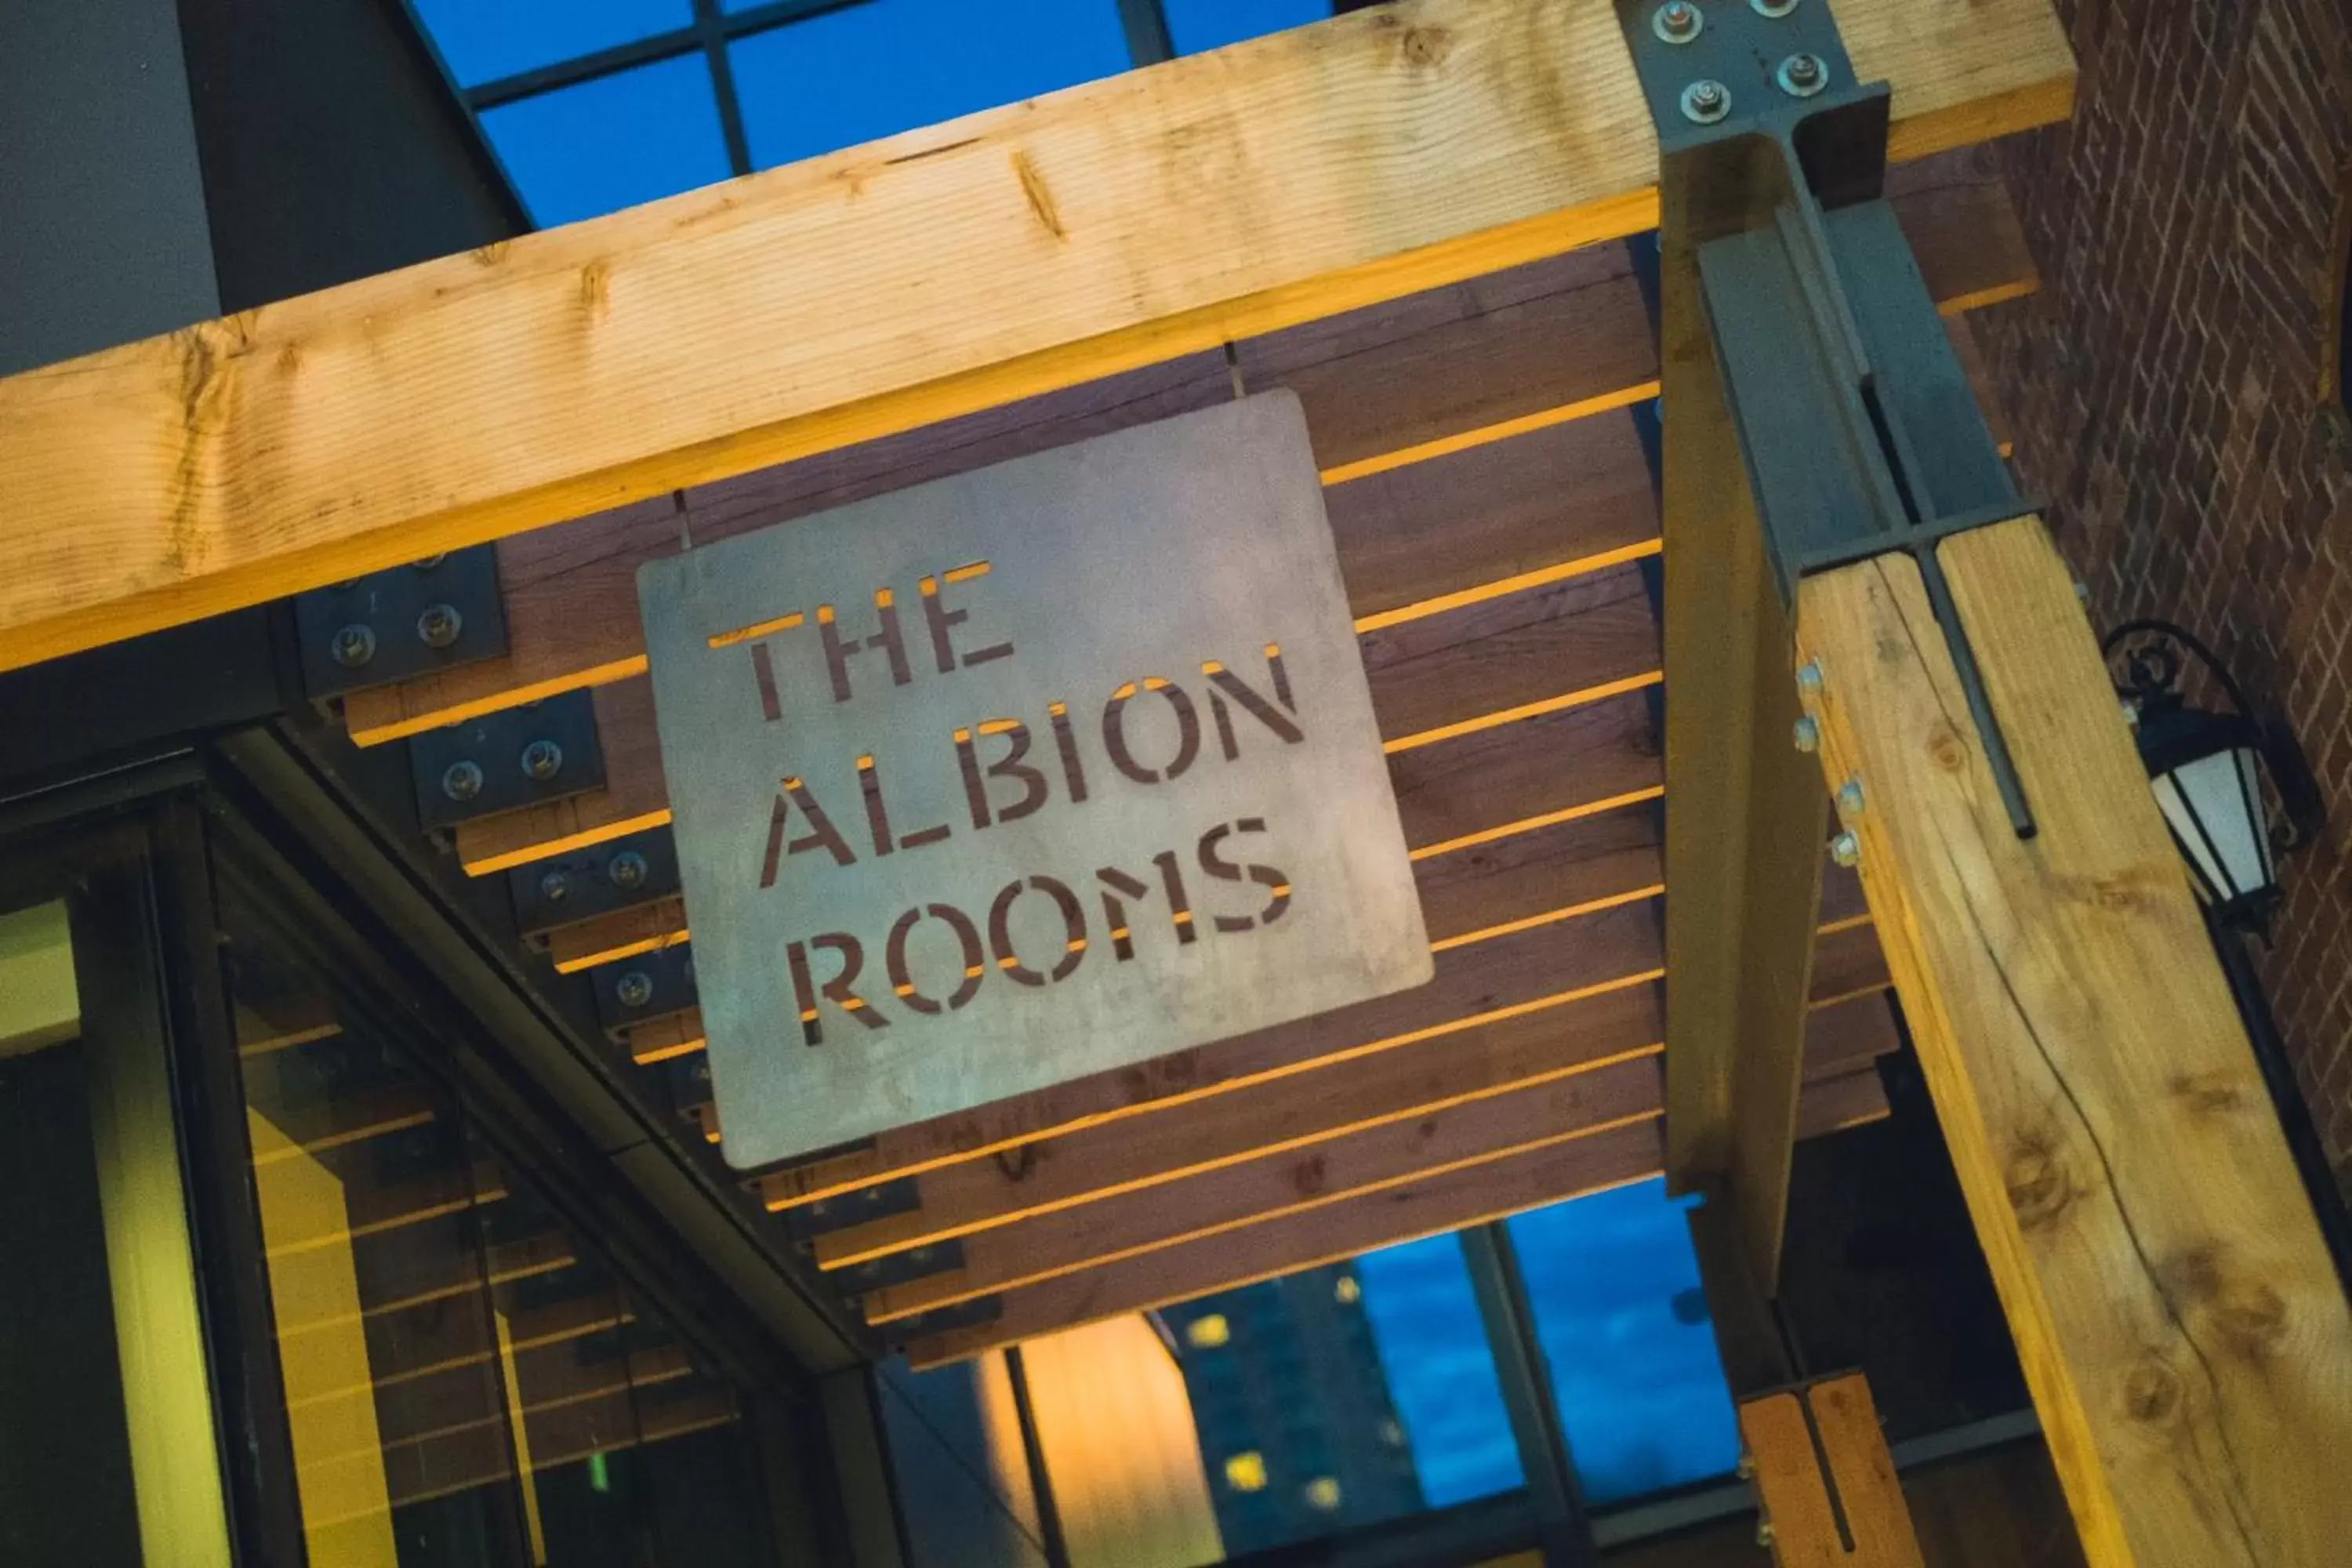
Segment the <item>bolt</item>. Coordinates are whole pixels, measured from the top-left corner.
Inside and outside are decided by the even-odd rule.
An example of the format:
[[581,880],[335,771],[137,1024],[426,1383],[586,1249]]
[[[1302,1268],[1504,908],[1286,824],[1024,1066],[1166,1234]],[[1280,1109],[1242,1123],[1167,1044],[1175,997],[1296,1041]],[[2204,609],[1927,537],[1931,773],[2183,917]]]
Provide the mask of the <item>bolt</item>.
[[1801,752],[1811,753],[1818,751],[1820,741],[1818,722],[1811,715],[1798,718],[1793,726],[1793,741],[1796,747]]
[[446,552],[429,555],[412,563],[413,569],[421,572],[429,572],[440,566],[446,559]]
[[1774,1531],[1769,1521],[1759,1521],[1756,1533],[1757,1543],[1759,1547],[1769,1548],[1774,1542]]
[[461,760],[449,765],[443,775],[442,786],[445,795],[452,801],[461,803],[471,801],[479,794],[484,783],[484,776],[479,765],[469,760]]
[[561,904],[568,899],[570,889],[568,875],[561,870],[550,870],[543,875],[539,885],[542,900],[550,904]]
[[623,1006],[640,1009],[652,1000],[655,988],[651,976],[642,970],[631,970],[619,976],[615,983],[615,996]]
[[1698,37],[1704,26],[1703,13],[1689,0],[1667,0],[1654,16],[1653,30],[1661,40],[1671,45],[1687,44]]
[[634,850],[625,850],[612,857],[605,870],[611,885],[625,890],[632,890],[642,885],[648,873],[647,862],[642,854]]
[[1681,95],[1680,107],[1686,119],[1697,124],[1714,124],[1725,119],[1730,110],[1730,93],[1721,82],[1709,79],[1702,79],[1688,85]]
[[418,617],[415,629],[419,637],[428,647],[445,651],[455,644],[462,629],[462,617],[455,607],[444,602],[427,605]]
[[2087,583],[2078,580],[2074,582],[2073,588],[2075,596],[2080,603],[2087,605],[2090,600],[2091,595]]
[[527,745],[520,756],[520,765],[525,775],[535,782],[544,783],[553,780],[561,772],[564,760],[562,747],[551,740],[539,739]]
[[563,764],[563,754],[560,745],[551,740],[540,739],[530,742],[521,753],[520,765],[525,775],[535,782],[545,783],[554,779],[560,773]]
[[1830,855],[1834,863],[1843,868],[1852,868],[1858,865],[1861,855],[1861,846],[1857,836],[1849,830],[1839,834],[1830,843]]
[[1750,0],[1751,8],[1759,15],[1768,18],[1776,19],[1787,16],[1796,8],[1797,0]]
[[1823,689],[1823,679],[1822,668],[1819,659],[1810,659],[1797,669],[1795,678],[1799,692],[1805,696],[1816,696]]
[[883,1202],[885,1194],[879,1186],[865,1189],[861,1195],[866,1203],[870,1205],[878,1205]]
[[1743,1451],[1739,1456],[1736,1468],[1737,1478],[1744,1481],[1753,1479],[1755,1471],[1755,1465],[1752,1454]]
[[1828,68],[1819,56],[1804,52],[1790,55],[1780,65],[1776,74],[1776,81],[1783,91],[1793,97],[1807,98],[1819,94],[1828,84]]
[[2137,731],[2141,721],[2141,715],[2137,703],[2127,699],[2119,702],[2124,721],[2127,727]]
[[1847,780],[1840,788],[1835,798],[1841,815],[1849,817],[1860,816],[1864,811],[1864,794],[1858,778]]
[[331,654],[337,663],[346,668],[359,668],[369,663],[376,652],[376,637],[371,626],[355,623],[340,627],[331,639]]

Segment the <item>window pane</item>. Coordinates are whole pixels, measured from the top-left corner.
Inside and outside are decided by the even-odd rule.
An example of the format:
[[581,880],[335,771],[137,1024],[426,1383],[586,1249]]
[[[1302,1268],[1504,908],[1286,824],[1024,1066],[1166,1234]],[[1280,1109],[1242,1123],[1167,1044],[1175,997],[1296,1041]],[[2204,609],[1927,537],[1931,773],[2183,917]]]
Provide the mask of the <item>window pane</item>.
[[784,163],[1128,69],[1130,62],[1114,0],[1030,0],[1013,21],[998,8],[956,0],[871,0],[758,35],[732,46],[733,67],[752,162],[761,168]]
[[1561,1417],[1588,1500],[1597,1506],[1723,1474],[1732,1469],[1739,1451],[1733,1409],[1716,1351],[1681,1205],[1667,1200],[1662,1181],[1654,1180],[1527,1213],[1508,1221]]
[[1457,1237],[1447,1235],[1386,1248],[1358,1259],[1366,1306],[1392,1394],[1408,1436],[1427,1506],[1444,1507],[1519,1487],[1525,1479],[1478,1308]]
[[691,0],[415,0],[416,13],[460,84],[469,87],[692,25]]
[[1181,56],[1220,47],[1242,40],[1329,18],[1333,13],[1328,0],[1164,0],[1164,10],[1174,50]]
[[537,223],[550,226],[596,216],[728,178],[730,174],[707,65],[700,55],[667,60],[491,110],[481,115],[482,124]]

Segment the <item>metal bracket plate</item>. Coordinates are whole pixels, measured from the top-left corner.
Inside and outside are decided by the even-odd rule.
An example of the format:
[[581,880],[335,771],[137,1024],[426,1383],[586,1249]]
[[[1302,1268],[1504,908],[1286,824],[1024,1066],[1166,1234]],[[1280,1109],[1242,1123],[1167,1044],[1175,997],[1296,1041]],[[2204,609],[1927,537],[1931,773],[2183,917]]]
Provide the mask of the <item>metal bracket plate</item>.
[[1003,1312],[1001,1296],[988,1295],[883,1324],[878,1330],[890,1350],[898,1350],[917,1339],[961,1329],[977,1327],[996,1321]]
[[906,1176],[828,1199],[822,1199],[782,1211],[789,1232],[796,1241],[810,1242],[817,1237],[881,1219],[916,1211],[920,1205],[919,1177]]
[[294,596],[304,689],[316,701],[503,655],[509,647],[494,547],[485,544]]
[[883,1255],[854,1266],[826,1272],[824,1277],[847,1297],[856,1297],[945,1273],[960,1270],[964,1267],[964,1254],[960,1241],[951,1239]]
[[452,827],[492,814],[545,803],[604,786],[605,773],[591,692],[581,689],[413,737],[407,742],[420,822],[428,829]]
[[[691,942],[684,942],[594,967],[589,973],[593,986],[599,1022],[614,1036],[632,1026],[698,1005]],[[696,1056],[692,1064],[702,1067],[705,1058]]]
[[674,842],[667,827],[650,830],[514,868],[508,876],[519,931],[527,938],[539,937],[552,930],[677,893],[679,882]]

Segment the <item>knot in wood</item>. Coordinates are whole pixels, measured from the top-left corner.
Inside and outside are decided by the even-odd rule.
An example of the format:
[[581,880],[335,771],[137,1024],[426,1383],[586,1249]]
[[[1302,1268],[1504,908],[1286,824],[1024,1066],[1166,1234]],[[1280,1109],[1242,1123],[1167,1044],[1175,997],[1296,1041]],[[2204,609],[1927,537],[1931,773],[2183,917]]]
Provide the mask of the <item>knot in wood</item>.
[[2037,1145],[2025,1145],[2011,1154],[2003,1174],[2008,1197],[2023,1228],[2031,1229],[2050,1223],[2067,1206],[2073,1196],[2071,1183],[2063,1163],[2051,1151]]
[[2237,1110],[2244,1101],[2244,1094],[2236,1073],[2225,1070],[2202,1073],[2176,1075],[2168,1085],[2171,1093],[2188,1105],[2191,1110],[2200,1115],[2212,1114]]
[[1956,773],[1965,770],[1970,749],[1953,726],[1947,721],[1938,720],[1929,732],[1927,748],[1930,761],[1942,772]]
[[1452,50],[1452,36],[1443,27],[1423,26],[1408,27],[1402,39],[1402,57],[1409,65],[1420,68],[1431,67],[1441,63]]
[[2228,1349],[2245,1360],[2258,1362],[2267,1358],[2285,1334],[2288,1313],[2284,1301],[2269,1286],[2250,1280],[2231,1285],[2214,1308],[2213,1320],[2218,1333]]
[[2158,1358],[2151,1354],[2136,1364],[2126,1375],[2124,1387],[2125,1410],[2133,1421],[2147,1425],[2165,1423],[2176,1414],[2182,1401],[2182,1387],[2179,1376]]
[[1329,1184],[1326,1159],[1322,1154],[1317,1154],[1298,1163],[1292,1170],[1292,1184],[1300,1196],[1310,1198],[1319,1195],[1327,1190]]

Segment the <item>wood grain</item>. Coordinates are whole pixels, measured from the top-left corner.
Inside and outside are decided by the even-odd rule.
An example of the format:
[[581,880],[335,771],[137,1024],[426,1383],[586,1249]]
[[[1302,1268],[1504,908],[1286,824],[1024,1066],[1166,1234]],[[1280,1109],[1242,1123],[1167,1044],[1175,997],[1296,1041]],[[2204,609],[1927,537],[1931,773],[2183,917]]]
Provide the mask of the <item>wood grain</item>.
[[1800,595],[1799,647],[1829,672],[1819,707],[1827,770],[1864,778],[1871,805],[1857,820],[1864,880],[1962,1184],[2091,1564],[2315,1565],[2340,1561],[2352,1521],[2339,1457],[2352,1450],[2352,1324],[2173,845],[2158,812],[2066,569],[2032,518],[1949,540],[1940,553],[2040,832],[2023,842],[2011,829],[1914,563],[1892,556],[1807,580]]
[[1852,1373],[1740,1402],[1738,1419],[1761,1518],[1770,1525],[1774,1568],[1926,1568],[1864,1376]]
[[[0,540],[13,570],[0,584],[0,668],[26,663],[973,410],[1638,231],[1654,217],[1655,138],[1611,6],[1526,0],[1409,0],[1078,88],[0,381]],[[2074,67],[2046,0],[1849,0],[1839,19],[1858,71],[1895,84],[1894,155],[1910,159],[2065,115]]]

